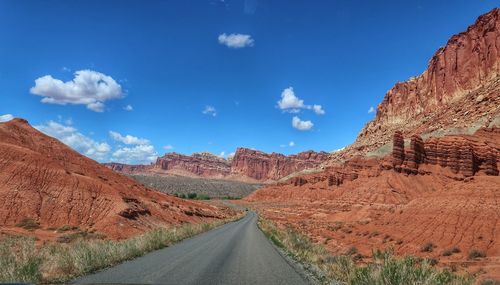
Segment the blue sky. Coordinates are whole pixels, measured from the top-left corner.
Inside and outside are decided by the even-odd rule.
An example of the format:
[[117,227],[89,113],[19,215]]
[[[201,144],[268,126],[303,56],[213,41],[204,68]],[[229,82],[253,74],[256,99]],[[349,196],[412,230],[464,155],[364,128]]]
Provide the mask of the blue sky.
[[494,8],[499,2],[490,0],[474,1],[306,1],[222,0],[134,1],[48,1],[0,0],[0,116],[9,114],[26,119],[43,131],[57,137],[79,151],[100,161],[147,162],[168,151],[187,153],[206,151],[227,156],[238,147],[250,147],[268,152],[295,153],[309,149],[331,151],[351,143],[365,123],[375,116],[367,110],[376,106],[395,83],[421,73],[435,50],[444,44],[451,35],[463,31],[480,15]]

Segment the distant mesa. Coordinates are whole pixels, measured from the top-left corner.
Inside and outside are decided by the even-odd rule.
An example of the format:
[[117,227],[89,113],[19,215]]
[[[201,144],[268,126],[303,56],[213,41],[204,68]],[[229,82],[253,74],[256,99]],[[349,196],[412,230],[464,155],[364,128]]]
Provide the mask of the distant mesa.
[[157,159],[156,163],[149,165],[127,165],[116,163],[106,163],[105,166],[119,172],[127,174],[158,175],[169,175],[173,174],[185,176],[233,180],[251,182],[269,182],[276,181],[293,173],[309,169],[317,168],[328,159],[329,154],[325,152],[320,152],[308,151],[288,156],[277,153],[268,154],[263,152],[246,148],[238,148],[231,159],[224,159],[209,153],[195,153],[190,156],[176,153],[168,153]]

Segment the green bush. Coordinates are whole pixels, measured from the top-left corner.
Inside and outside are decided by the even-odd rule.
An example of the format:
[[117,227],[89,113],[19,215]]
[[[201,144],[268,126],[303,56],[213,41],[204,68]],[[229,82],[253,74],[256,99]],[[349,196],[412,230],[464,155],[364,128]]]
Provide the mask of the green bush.
[[191,192],[192,193],[188,193],[187,198],[190,199],[195,199],[197,197],[197,193]]
[[435,247],[435,246],[432,242],[428,242],[424,244],[421,248],[421,252],[432,252]]
[[483,251],[476,249],[471,249],[468,255],[469,259],[483,258],[486,257],[486,253]]
[[16,226],[27,230],[32,231],[36,229],[40,228],[40,226],[38,222],[31,218],[26,218],[17,223]]

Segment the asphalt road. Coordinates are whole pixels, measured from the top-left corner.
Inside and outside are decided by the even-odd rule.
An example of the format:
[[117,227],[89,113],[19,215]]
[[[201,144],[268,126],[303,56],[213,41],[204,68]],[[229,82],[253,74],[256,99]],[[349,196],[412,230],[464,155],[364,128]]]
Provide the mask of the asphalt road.
[[150,253],[144,256],[97,273],[77,279],[75,283],[110,283],[159,284],[291,284],[309,284],[280,254],[258,228],[256,224],[257,215],[250,211],[245,218],[183,241],[170,247]]

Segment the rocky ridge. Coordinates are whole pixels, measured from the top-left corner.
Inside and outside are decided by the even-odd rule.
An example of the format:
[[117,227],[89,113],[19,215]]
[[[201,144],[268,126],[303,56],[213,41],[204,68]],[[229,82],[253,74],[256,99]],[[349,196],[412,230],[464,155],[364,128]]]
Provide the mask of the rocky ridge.
[[401,131],[406,137],[410,137],[414,134],[421,134],[424,138],[432,136],[441,136],[447,134],[471,134],[481,127],[500,126],[500,9],[496,8],[478,18],[476,22],[465,31],[451,37],[445,46],[437,50],[430,60],[427,69],[420,75],[398,83],[390,90],[386,94],[382,102],[378,105],[375,119],[367,124],[360,132],[355,142],[343,151],[333,154],[332,158],[336,161],[346,159],[355,155],[372,155],[379,156],[387,154],[394,132]]
[[195,153],[191,156],[174,153],[168,153],[161,157],[159,157],[155,163],[150,165],[127,165],[115,163],[106,163],[105,166],[119,172],[132,175],[138,174],[145,175],[176,175],[219,179],[236,180],[250,182],[265,182],[276,181],[293,173],[311,168],[316,168],[328,159],[328,153],[324,152],[320,152],[308,151],[288,156],[277,153],[268,154],[260,151],[244,148],[238,148],[231,159],[226,159],[207,153]]

